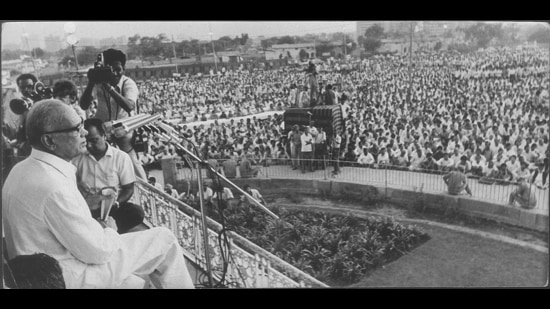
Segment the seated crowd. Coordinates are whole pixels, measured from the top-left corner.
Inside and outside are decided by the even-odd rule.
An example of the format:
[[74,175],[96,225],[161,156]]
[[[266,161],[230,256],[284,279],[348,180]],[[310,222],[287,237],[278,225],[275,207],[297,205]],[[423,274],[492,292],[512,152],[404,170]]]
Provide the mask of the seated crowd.
[[[547,51],[498,49],[466,55],[449,52],[418,53],[413,75],[412,91],[408,100],[408,77],[407,58],[403,56],[378,56],[358,61],[352,60],[347,70],[336,69],[342,63],[325,64],[318,74],[320,97],[324,99],[328,85],[334,85],[335,103],[341,105],[346,120],[339,155],[340,160],[368,167],[382,167],[442,173],[463,165],[466,175],[488,182],[496,180],[516,182],[523,177],[543,188],[548,187],[548,76],[544,70],[548,65]],[[297,168],[289,159],[296,158],[292,153],[291,133],[285,134],[281,116],[264,119],[251,119],[204,125],[183,125],[177,129],[200,149],[201,153],[222,160],[232,157],[239,159],[246,154],[252,163],[263,165],[285,163]],[[284,75],[276,71],[258,71],[248,74],[227,75],[219,78],[232,80],[229,99],[223,90],[210,94],[229,106],[264,96],[279,98],[282,107],[299,106],[295,98],[300,90],[307,91],[306,81],[307,73],[303,71],[286,71]],[[213,91],[214,78],[163,81],[169,85],[163,93],[180,93],[189,89],[204,93],[185,97],[208,106],[206,93]],[[178,155],[176,149],[170,144],[152,138],[153,142],[142,157],[144,163],[151,163],[160,159]],[[248,99],[236,96],[243,84],[248,91]],[[177,83],[185,83],[184,90],[175,91]],[[322,147],[330,153],[329,140],[329,136]],[[311,129],[313,140],[317,137],[317,129]],[[193,103],[182,103],[186,107],[193,109]]]

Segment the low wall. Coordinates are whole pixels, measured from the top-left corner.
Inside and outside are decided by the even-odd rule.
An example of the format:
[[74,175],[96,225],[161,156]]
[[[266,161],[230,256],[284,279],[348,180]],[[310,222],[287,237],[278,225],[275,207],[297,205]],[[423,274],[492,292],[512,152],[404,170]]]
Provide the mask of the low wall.
[[323,180],[291,179],[244,179],[238,178],[233,181],[241,187],[248,184],[262,192],[271,191],[275,188],[281,192],[288,192],[306,194],[317,194],[321,196],[344,196],[359,200],[365,200],[370,196],[373,189],[377,190],[380,195],[385,196],[391,201],[406,207],[413,207],[416,201],[422,200],[424,206],[428,208],[446,209],[444,211],[454,211],[472,216],[543,232],[549,232],[548,214],[543,214],[515,207],[487,202],[463,196],[454,196],[443,194],[427,193],[402,189],[379,187],[375,186],[337,181]]

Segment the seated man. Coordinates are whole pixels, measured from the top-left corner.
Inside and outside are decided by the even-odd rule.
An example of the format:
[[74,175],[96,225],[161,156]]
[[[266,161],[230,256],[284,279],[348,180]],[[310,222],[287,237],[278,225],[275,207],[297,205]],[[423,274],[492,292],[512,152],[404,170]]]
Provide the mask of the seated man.
[[[126,203],[132,198],[134,191],[134,185],[136,178],[131,160],[128,154],[108,144],[102,121],[96,118],[91,118],[84,121],[84,129],[89,132],[86,137],[86,144],[87,152],[79,155],[71,161],[76,168],[76,178],[79,190],[84,197],[91,211],[94,218],[100,218],[101,214],[101,203],[105,198],[102,193],[104,188],[114,188],[117,195],[115,204],[111,209],[109,215],[113,217],[118,224],[118,217],[117,213],[122,204],[126,207],[141,207],[131,203]],[[134,222],[136,226],[142,223],[144,217],[136,217],[134,218],[126,218],[127,222]],[[127,214],[139,214],[139,211],[128,211]]]
[[2,193],[2,208],[8,257],[12,259],[19,255],[28,255],[40,252],[51,256],[59,262],[67,288],[119,288],[133,278],[149,278],[156,288],[194,288],[178,239],[169,229],[162,227],[121,235],[117,234],[114,219],[110,217],[100,222],[92,218],[88,205],[78,189],[75,176],[76,168],[69,162],[86,151],[86,131],[83,127],[82,120],[73,108],[58,100],[44,100],[34,104],[26,118],[28,140],[32,148],[30,156],[16,165],[7,177]]
[[443,180],[448,187],[449,194],[453,195],[457,195],[461,194],[465,190],[471,197],[472,195],[471,191],[466,181],[466,177],[464,173],[464,166],[458,166],[456,170],[449,173],[443,176]]
[[535,189],[533,185],[533,188],[528,184],[524,178],[520,178],[518,188],[511,193],[509,197],[509,205],[514,206],[516,201],[520,207],[527,209],[531,209],[536,207],[537,201],[535,195]]
[[450,158],[448,153],[443,153],[443,157],[441,158],[436,162],[438,166],[438,169],[442,171],[443,172],[450,172],[452,169],[455,163],[451,158]]
[[249,155],[245,153],[243,153],[239,168],[240,176],[242,178],[246,178],[257,177],[257,176],[259,172],[259,168],[255,167],[252,167],[252,164],[249,159]]
[[[261,202],[265,205],[267,205],[267,204],[263,197],[259,192],[257,189],[255,189],[251,188],[249,184],[246,184],[243,189],[250,195],[255,199]],[[241,201],[243,202],[247,201],[248,203],[252,203],[250,199],[243,194],[241,197]]]

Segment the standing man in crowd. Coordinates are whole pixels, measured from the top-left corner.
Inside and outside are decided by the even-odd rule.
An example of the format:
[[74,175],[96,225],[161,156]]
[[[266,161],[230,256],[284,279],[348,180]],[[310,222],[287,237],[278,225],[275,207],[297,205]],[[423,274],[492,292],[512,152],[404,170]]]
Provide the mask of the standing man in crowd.
[[[96,83],[90,79],[80,101],[80,107],[84,110],[88,110],[94,99],[98,101],[97,112],[93,117],[98,118],[104,122],[124,119],[129,117],[136,108],[139,92],[137,85],[132,79],[124,75],[126,60],[126,56],[122,51],[114,49],[107,49],[103,54],[105,65],[111,67],[114,74],[112,80],[108,82]],[[111,138],[121,150],[129,154],[134,166],[136,176],[146,180],[146,174],[137,156],[132,144],[133,132],[127,134],[118,138],[113,135]]]
[[332,158],[334,166],[334,169],[332,173],[334,177],[340,173],[339,161],[341,142],[342,144],[342,139],[340,135],[338,134],[336,130],[334,130],[333,133],[333,137],[331,141]]
[[136,180],[132,163],[128,154],[108,144],[102,121],[96,118],[91,118],[84,121],[84,128],[88,133],[86,137],[86,143],[87,151],[73,159],[72,162],[77,168],[76,175],[78,187],[86,201],[94,218],[100,218],[101,214],[101,200],[105,198],[102,194],[102,189],[107,188],[113,188],[117,192],[117,196],[115,204],[111,209],[110,214],[115,220],[118,226],[121,220],[132,223],[130,228],[137,226],[143,222],[143,216],[139,216],[134,218],[119,218],[118,213],[121,208],[128,207],[136,207],[141,208],[136,211],[129,211],[123,210],[122,213],[131,213],[138,214],[143,213],[141,206],[127,203],[132,198],[134,191],[134,184]]
[[448,192],[452,195],[456,195],[461,194],[465,190],[468,195],[472,196],[472,193],[466,181],[466,177],[464,173],[464,166],[458,166],[456,170],[449,173],[443,176],[443,180],[448,187]]
[[7,178],[2,191],[2,207],[8,256],[12,259],[19,255],[28,255],[41,252],[55,258],[61,266],[67,288],[115,288],[123,286],[131,280],[148,277],[157,288],[193,288],[192,280],[187,269],[183,253],[173,232],[163,227],[156,227],[148,230],[120,235],[116,231],[116,224],[110,216],[104,223],[93,219],[87,204],[77,187],[75,167],[69,162],[86,150],[86,132],[82,120],[72,108],[59,100],[44,100],[34,104],[26,119],[27,136],[32,149],[30,156],[15,166]]
[[289,134],[288,138],[290,145],[290,149],[292,168],[293,170],[297,169],[300,165],[300,161],[299,160],[301,156],[300,157],[301,147],[301,133],[299,129],[299,126],[295,124],[294,126],[293,124],[292,130]]
[[333,85],[329,84],[325,87],[326,92],[325,90],[324,95],[324,105],[333,105],[335,104],[336,96],[333,90],[332,91],[332,86]]
[[301,136],[301,153],[302,163],[301,161],[302,169],[302,173],[305,173],[308,168],[313,173],[313,167],[312,163],[313,155],[313,144],[314,142],[313,137],[310,133],[310,128],[306,125],[304,132]]
[[318,133],[314,135],[314,169],[324,169],[324,166],[325,162],[324,162],[326,151],[326,134],[321,126],[320,125],[317,132]]

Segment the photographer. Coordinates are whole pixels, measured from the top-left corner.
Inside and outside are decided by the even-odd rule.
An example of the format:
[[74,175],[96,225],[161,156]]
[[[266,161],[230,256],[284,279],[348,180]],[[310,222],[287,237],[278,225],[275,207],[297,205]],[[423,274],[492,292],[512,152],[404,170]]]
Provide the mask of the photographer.
[[[98,102],[96,114],[92,117],[98,118],[105,122],[128,118],[137,105],[137,101],[139,93],[136,83],[131,79],[124,75],[126,60],[126,56],[121,50],[109,49],[100,54],[104,61],[96,63],[96,67],[88,72],[88,84],[80,100],[80,107],[84,110],[88,110],[94,99]],[[146,174],[138,159],[132,143],[133,131],[124,136],[119,138],[111,136],[111,140],[116,143],[119,149],[129,154],[134,166],[136,176],[146,180]]]
[[19,90],[10,101],[10,108],[5,110],[3,133],[10,141],[10,146],[17,150],[17,156],[27,156],[30,152],[30,147],[26,144],[25,130],[24,125],[27,112],[33,103],[41,99],[35,91],[35,86],[38,80],[33,74],[22,74],[16,78],[16,82]]

